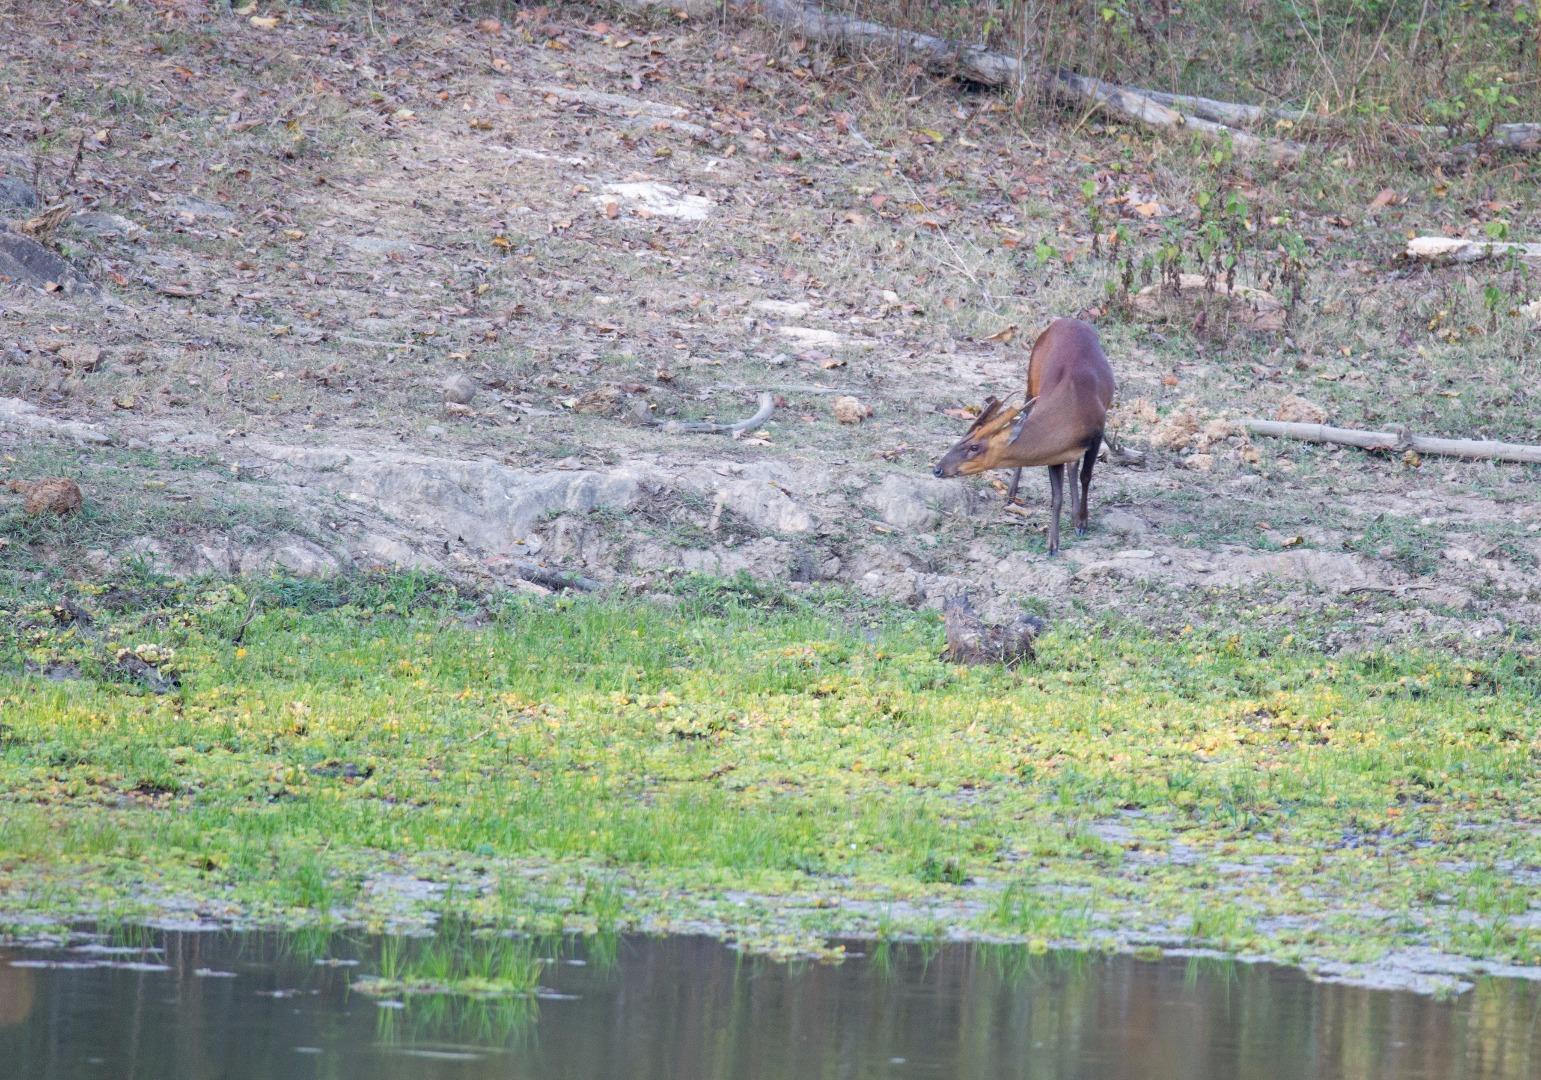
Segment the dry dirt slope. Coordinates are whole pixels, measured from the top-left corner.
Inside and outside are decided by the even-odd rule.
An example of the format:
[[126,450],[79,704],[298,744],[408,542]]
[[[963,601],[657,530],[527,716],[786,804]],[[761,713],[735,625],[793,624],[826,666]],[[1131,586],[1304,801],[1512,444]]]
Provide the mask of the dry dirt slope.
[[[500,24],[411,4],[279,11],[276,26],[191,0],[142,8],[11,6],[0,12],[0,74],[14,106],[0,125],[1,212],[21,220],[56,202],[75,209],[50,242],[102,290],[8,287],[0,301],[0,430],[7,478],[61,472],[80,477],[91,506],[75,521],[43,527],[3,504],[7,557],[21,570],[141,555],[183,571],[326,570],[385,561],[516,583],[542,565],[645,587],[674,568],[842,583],[917,604],[966,586],[995,613],[1032,601],[1057,614],[1115,611],[1148,622],[1292,622],[1339,645],[1400,634],[1529,647],[1541,616],[1541,511],[1532,468],[1385,459],[1243,440],[1212,419],[1273,412],[1287,395],[1311,397],[1340,422],[1494,423],[1518,440],[1535,371],[1520,333],[1507,365],[1474,367],[1454,344],[1426,365],[1450,398],[1431,396],[1384,305],[1406,273],[1375,270],[1376,220],[1346,242],[1367,260],[1321,270],[1289,336],[1230,328],[1219,337],[1102,314],[1102,280],[1087,261],[1041,266],[1030,251],[1040,235],[1072,254],[1087,244],[1078,199],[1086,176],[1115,215],[1176,215],[1190,192],[1181,154],[1091,126],[1035,128],[989,98],[918,80],[902,105],[852,79],[840,61],[749,27],[598,16],[593,8],[524,11]],[[1122,429],[1136,447],[1161,434],[1145,469],[1103,467],[1094,490],[1093,533],[1053,562],[1042,557],[1042,477],[1029,481],[1030,516],[1005,515],[988,485],[931,481],[928,467],[962,425],[946,413],[1020,381],[1026,336],[1056,314],[1096,317],[1120,375]],[[781,395],[775,417],[749,439],[672,433],[650,421],[747,416],[762,389]],[[860,427],[837,425],[829,406],[852,393],[874,410]],[[466,409],[445,406],[444,380],[463,373],[478,390]],[[1296,182],[1259,172],[1260,203]],[[1438,302],[1472,283],[1434,280]],[[1023,329],[1014,342],[985,340],[1012,323]]]

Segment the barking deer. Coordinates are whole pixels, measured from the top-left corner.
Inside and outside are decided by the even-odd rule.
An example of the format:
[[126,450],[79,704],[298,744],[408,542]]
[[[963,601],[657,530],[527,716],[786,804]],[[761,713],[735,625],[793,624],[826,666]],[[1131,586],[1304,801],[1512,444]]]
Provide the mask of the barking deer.
[[1106,416],[1115,392],[1115,379],[1094,327],[1079,320],[1057,319],[1039,335],[1031,350],[1024,404],[1014,407],[991,397],[969,430],[934,467],[935,477],[968,476],[994,469],[1015,469],[1007,497],[1008,504],[1014,502],[1023,467],[1048,466],[1051,492],[1051,517],[1048,535],[1048,554],[1057,554],[1065,468],[1068,463],[1072,517],[1078,534],[1085,534],[1088,517],[1088,498],[1093,468],[1102,443]]

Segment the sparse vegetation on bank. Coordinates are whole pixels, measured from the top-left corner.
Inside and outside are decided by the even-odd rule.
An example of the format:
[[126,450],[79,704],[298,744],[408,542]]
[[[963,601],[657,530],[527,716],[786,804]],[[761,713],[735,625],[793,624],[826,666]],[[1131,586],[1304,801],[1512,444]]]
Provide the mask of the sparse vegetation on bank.
[[[1536,846],[1539,671],[1520,661],[1473,663],[1413,651],[1330,658],[1281,631],[1157,634],[1121,621],[1063,628],[1039,638],[1037,662],[1015,669],[954,667],[939,660],[942,632],[934,617],[704,581],[680,591],[677,607],[613,600],[478,602],[419,578],[138,585],[9,610],[0,687],[0,889],[10,919],[188,911],[245,922],[386,924],[440,913],[526,931],[710,925],[764,949],[807,948],[832,933],[1000,936],[1045,943],[1196,944],[1299,961],[1365,961],[1415,944],[1488,961],[1537,963],[1538,940],[1527,916]],[[418,894],[391,881],[438,882]]]

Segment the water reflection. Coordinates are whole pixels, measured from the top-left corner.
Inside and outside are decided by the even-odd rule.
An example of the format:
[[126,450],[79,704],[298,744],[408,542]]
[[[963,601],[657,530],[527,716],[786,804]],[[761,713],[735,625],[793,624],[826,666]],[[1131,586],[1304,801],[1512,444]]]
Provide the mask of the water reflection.
[[[756,1080],[925,1076],[1073,1080],[1206,1080],[1531,1078],[1541,1074],[1541,992],[1535,985],[1491,980],[1453,1002],[1314,984],[1289,971],[1259,966],[1050,954],[998,947],[849,946],[873,954],[838,966],[782,965],[745,957],[707,939],[612,939],[591,951],[573,942],[543,942],[542,997],[475,999],[425,994],[382,1003],[349,990],[349,980],[371,973],[382,945],[338,936],[302,939],[254,935],[168,934],[151,943],[151,955],[0,950],[0,1073],[29,1080],[319,1077],[331,1080],[414,1078]],[[62,960],[73,967],[14,967]]]

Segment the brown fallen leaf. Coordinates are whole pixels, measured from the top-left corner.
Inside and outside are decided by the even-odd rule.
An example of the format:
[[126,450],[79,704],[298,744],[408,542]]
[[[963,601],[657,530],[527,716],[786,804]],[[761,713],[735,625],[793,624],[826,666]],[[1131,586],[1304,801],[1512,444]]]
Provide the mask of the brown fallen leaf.
[[203,289],[180,283],[157,285],[157,291],[166,296],[185,298],[196,297],[203,293]]
[[29,236],[41,243],[47,243],[62,223],[71,216],[73,209],[69,204],[59,204],[46,210],[41,214],[12,225],[13,230]]
[[248,21],[255,28],[265,30],[269,30],[277,28],[281,21],[280,17],[276,16],[260,16],[252,15]]
[[951,407],[943,410],[944,415],[955,419],[964,420],[973,420],[977,415],[977,410],[966,407]]
[[1005,344],[1010,343],[1016,335],[1019,329],[1018,324],[1011,324],[982,339],[983,342]]
[[1403,200],[1399,193],[1389,188],[1382,188],[1368,205],[1367,210],[1372,211],[1388,206],[1400,204]]
[[57,353],[59,360],[76,373],[81,373],[95,371],[101,363],[101,349],[93,345],[68,345],[59,349]]
[[489,17],[479,20],[476,24],[476,29],[481,32],[487,34],[499,34],[502,29],[502,25],[499,19]]
[[827,357],[819,362],[822,369],[829,370],[845,366],[847,362],[842,359],[831,357]]

